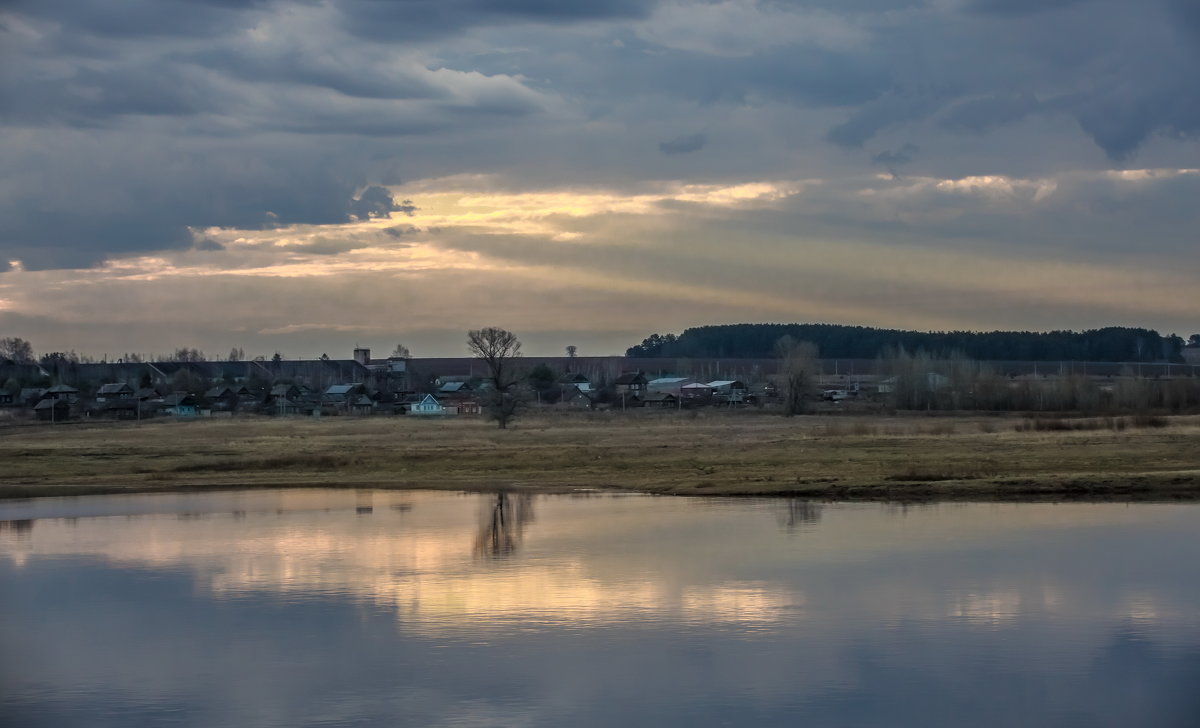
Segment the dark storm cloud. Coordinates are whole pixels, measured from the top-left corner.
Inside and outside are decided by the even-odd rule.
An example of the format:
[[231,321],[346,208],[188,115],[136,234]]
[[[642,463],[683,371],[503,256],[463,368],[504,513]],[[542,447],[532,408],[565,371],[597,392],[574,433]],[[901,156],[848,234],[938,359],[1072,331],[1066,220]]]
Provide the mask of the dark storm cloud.
[[[1200,4],[1192,0],[1050,0],[973,0],[964,4],[859,0],[677,2],[517,0],[359,0],[325,4],[235,0],[10,0],[0,5],[0,161],[8,180],[0,197],[0,259],[23,259],[28,267],[88,264],[114,254],[193,245],[192,229],[340,222],[397,204],[354,197],[357,190],[399,179],[483,172],[587,183],[605,163],[632,182],[660,177],[664,160],[646,149],[684,155],[697,177],[781,178],[800,159],[815,176],[834,178],[911,164],[923,174],[1046,174],[1070,165],[1148,164],[1138,155],[1158,142],[1158,166],[1195,166],[1194,138],[1200,130]],[[703,136],[674,135],[701,128],[723,144],[709,148]],[[906,143],[921,147],[916,163]]]
[[155,36],[204,37],[225,34],[238,27],[244,27],[254,22],[254,13],[244,12],[272,5],[268,0],[119,0],[8,0],[0,10],[14,11],[31,18],[49,21],[62,26],[64,35],[75,32],[116,39]]
[[659,104],[664,97],[707,106],[757,106],[773,102],[808,108],[852,106],[876,99],[895,82],[890,70],[873,58],[858,52],[811,47],[768,47],[749,55],[728,57],[687,50],[657,48],[652,44],[633,39],[618,47],[596,48],[594,62],[556,68],[537,59],[530,59],[537,74],[544,74],[570,87],[597,106],[607,108],[616,100],[625,101],[633,94],[650,104]]
[[851,148],[858,148],[882,131],[908,123],[922,120],[929,117],[945,104],[947,98],[946,94],[929,91],[895,91],[861,107],[846,121],[832,128],[827,135],[828,140],[840,146]]
[[1089,1],[1087,0],[969,0],[966,6],[968,10],[983,14],[989,14],[1001,16],[1019,16],[1069,7]]
[[[31,187],[0,199],[0,257],[21,259],[27,268],[76,267],[96,263],[113,254],[189,247],[194,243],[190,228],[224,227],[258,229],[280,224],[346,222],[358,182],[338,178],[339,163],[327,154],[296,161],[287,150],[262,150],[248,144],[215,151],[204,143],[167,150],[152,144],[139,148],[133,139],[108,135],[112,148],[100,155],[87,144],[73,144],[63,137],[63,159],[31,181]],[[35,149],[23,157],[16,156],[16,167],[28,169],[31,160],[45,158],[50,152]],[[89,164],[73,163],[70,152],[92,155]],[[58,183],[53,195],[38,187],[49,187],[52,179]]]
[[[934,123],[942,130],[978,133],[1017,124],[1033,116],[1070,118],[1112,161],[1125,162],[1154,135],[1188,139],[1200,130],[1200,100],[1192,90],[1200,83],[1200,46],[1181,28],[1193,17],[1191,6],[1171,0],[1134,5],[1104,0],[1046,3],[981,0],[966,6],[967,13],[922,13],[919,21],[888,26],[861,55],[864,66],[885,69],[892,81],[887,91],[850,108],[847,119],[828,130],[827,140],[842,147],[856,148],[885,131]],[[915,47],[923,51],[915,64],[910,53]]]
[[939,118],[939,124],[948,130],[981,133],[996,127],[1019,122],[1040,109],[1041,105],[1033,93],[1026,92],[998,93],[978,98],[966,99],[949,107]]
[[400,72],[387,68],[386,59],[378,58],[378,65],[369,64],[370,58],[354,57],[338,59],[327,53],[317,53],[298,47],[271,49],[260,46],[229,45],[189,54],[178,54],[174,60],[212,70],[236,79],[257,83],[293,84],[327,88],[350,97],[373,99],[437,99],[446,97],[446,90],[410,72]]
[[1200,40],[1200,3],[1195,0],[1169,0],[1169,7],[1174,16],[1184,29],[1194,34],[1197,40]]
[[668,155],[675,155],[691,153],[703,149],[707,142],[707,137],[703,134],[694,134],[678,137],[669,141],[660,142],[658,146],[662,153]]
[[496,26],[525,22],[560,24],[594,20],[613,20],[642,18],[648,16],[656,3],[648,0],[589,0],[585,2],[564,2],[560,0],[349,0],[338,5],[345,27],[355,35],[380,41],[425,40],[435,37],[452,35],[473,27]]
[[411,211],[405,204],[371,197],[384,188],[374,188],[365,198],[351,199],[364,183],[385,181],[365,169],[387,167],[390,140],[410,135],[447,134],[540,112],[541,98],[514,79],[426,66],[396,55],[393,50],[325,37],[320,14],[305,18],[273,17],[279,27],[256,28],[272,4],[204,1],[127,3],[106,14],[109,3],[51,1],[46,3],[15,2],[0,7],[0,123],[11,132],[0,146],[0,162],[13,184],[0,199],[0,258],[21,260],[27,268],[87,266],[115,254],[191,247],[194,229],[212,227],[260,228],[298,223],[340,223],[356,217]]
[[6,98],[21,99],[21,103],[7,104],[0,107],[0,120],[15,125],[38,125],[50,123],[89,128],[109,125],[115,117],[138,115],[159,116],[190,116],[207,111],[214,111],[220,97],[205,79],[173,66],[147,67],[132,64],[113,67],[101,72],[91,68],[80,68],[69,77],[50,81],[20,75],[0,85]]

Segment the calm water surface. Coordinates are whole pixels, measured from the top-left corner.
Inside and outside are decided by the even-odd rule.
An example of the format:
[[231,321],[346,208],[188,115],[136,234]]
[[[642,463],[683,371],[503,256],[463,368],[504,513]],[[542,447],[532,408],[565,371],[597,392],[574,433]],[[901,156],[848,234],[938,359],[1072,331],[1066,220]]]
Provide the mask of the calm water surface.
[[531,497],[383,491],[274,491],[55,499],[0,503],[0,726],[610,726],[614,725],[1015,726],[1200,726],[1200,507],[1189,505],[1053,504],[824,505],[782,500],[702,500],[629,496]]

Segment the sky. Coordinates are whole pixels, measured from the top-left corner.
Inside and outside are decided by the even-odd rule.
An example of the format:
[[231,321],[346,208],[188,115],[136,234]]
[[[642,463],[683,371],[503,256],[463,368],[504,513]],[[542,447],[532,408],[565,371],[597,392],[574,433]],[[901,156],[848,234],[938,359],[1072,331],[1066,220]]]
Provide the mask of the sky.
[[402,342],[417,356],[466,356],[465,331],[490,325],[511,329],[536,355],[619,353],[651,333],[736,322],[820,322],[930,330],[1053,329],[1130,325],[1188,336],[1200,327],[1200,0],[590,0],[586,4],[531,0],[1,0],[0,22],[0,335],[26,337],[38,352],[73,349],[96,356],[167,353],[185,345],[209,352],[347,357],[355,345],[386,353]]

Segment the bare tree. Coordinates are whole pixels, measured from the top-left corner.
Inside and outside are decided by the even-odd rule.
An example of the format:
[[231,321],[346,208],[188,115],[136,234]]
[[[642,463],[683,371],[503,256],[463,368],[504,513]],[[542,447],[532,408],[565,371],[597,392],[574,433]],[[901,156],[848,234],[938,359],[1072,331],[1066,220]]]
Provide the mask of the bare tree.
[[0,359],[8,359],[18,363],[29,363],[34,361],[34,354],[32,346],[27,340],[19,337],[8,337],[0,339]]
[[411,358],[411,354],[409,348],[402,343],[398,343],[390,355],[393,358],[401,358],[406,359]]
[[231,362],[236,362],[245,360],[245,354],[243,349],[239,347],[232,347],[227,360]]
[[788,334],[776,341],[776,353],[780,361],[780,372],[783,377],[783,415],[788,416],[802,414],[807,410],[808,398],[818,372],[818,353],[816,345],[810,342],[796,340]]
[[567,356],[572,359],[577,356],[577,345],[567,345],[565,349]]
[[183,347],[176,350],[172,355],[171,361],[184,362],[200,362],[207,361],[205,354],[201,350],[194,348]]
[[486,379],[488,386],[482,395],[483,405],[488,416],[497,421],[499,427],[503,430],[523,402],[519,386],[524,378],[519,365],[521,343],[513,333],[497,327],[489,327],[468,332],[468,347],[474,357],[484,363],[488,373]]

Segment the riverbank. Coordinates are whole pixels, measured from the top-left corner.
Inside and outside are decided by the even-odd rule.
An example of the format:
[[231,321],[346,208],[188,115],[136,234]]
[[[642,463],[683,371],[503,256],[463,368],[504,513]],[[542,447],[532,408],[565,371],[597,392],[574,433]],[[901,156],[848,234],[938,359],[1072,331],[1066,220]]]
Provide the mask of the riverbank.
[[1200,417],[1057,420],[971,416],[778,417],[753,413],[525,416],[504,432],[479,419],[358,418],[296,419],[248,418],[210,421],[11,426],[0,429],[0,498],[280,487],[356,487],[461,490],[528,489],[546,493],[598,489],[678,495],[783,495],[832,500],[897,500],[1200,499]]

